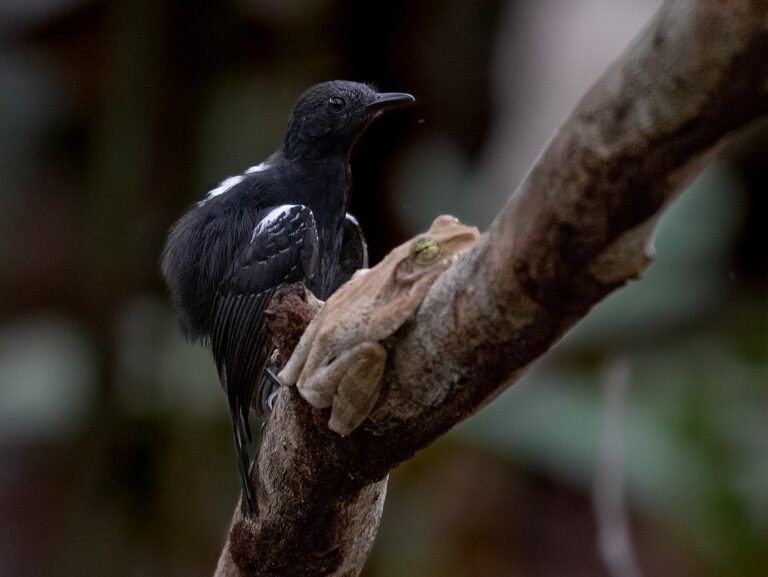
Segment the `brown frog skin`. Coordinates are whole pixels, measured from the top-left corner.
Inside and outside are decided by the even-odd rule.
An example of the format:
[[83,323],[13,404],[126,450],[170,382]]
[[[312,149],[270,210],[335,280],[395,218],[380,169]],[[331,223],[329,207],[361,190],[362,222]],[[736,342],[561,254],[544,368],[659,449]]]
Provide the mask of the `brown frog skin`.
[[444,215],[435,219],[429,230],[394,249],[374,268],[360,270],[328,300],[307,328],[293,354],[279,376],[284,385],[296,385],[302,397],[316,408],[332,407],[328,428],[342,435],[348,435],[364,421],[378,399],[387,353],[381,343],[414,317],[432,284],[456,259],[459,254],[471,248],[480,236],[477,228],[462,225],[455,217]]

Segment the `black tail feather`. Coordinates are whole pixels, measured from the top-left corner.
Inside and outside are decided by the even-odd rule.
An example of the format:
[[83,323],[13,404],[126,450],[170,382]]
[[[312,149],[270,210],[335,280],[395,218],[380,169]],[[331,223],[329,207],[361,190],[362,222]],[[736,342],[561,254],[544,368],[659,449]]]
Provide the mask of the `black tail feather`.
[[242,488],[242,509],[247,517],[252,517],[257,511],[257,504],[255,494],[249,473],[250,465],[250,460],[247,449],[248,425],[243,423],[241,418],[233,415],[235,443],[237,455],[239,472],[240,472]]

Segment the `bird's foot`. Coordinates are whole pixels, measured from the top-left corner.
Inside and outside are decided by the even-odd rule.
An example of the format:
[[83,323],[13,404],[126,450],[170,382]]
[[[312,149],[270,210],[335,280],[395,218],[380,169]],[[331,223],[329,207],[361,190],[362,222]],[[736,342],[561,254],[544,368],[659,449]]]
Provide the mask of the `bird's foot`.
[[266,368],[264,372],[266,379],[262,381],[261,408],[263,414],[265,418],[269,417],[274,407],[275,402],[280,390],[284,385],[280,379],[271,368]]

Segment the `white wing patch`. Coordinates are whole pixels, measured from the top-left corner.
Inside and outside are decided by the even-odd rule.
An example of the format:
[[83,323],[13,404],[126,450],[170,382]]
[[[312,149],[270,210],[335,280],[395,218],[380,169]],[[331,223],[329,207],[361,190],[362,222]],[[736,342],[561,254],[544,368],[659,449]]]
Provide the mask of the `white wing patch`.
[[291,210],[296,208],[301,209],[307,208],[303,205],[289,204],[281,205],[273,209],[265,215],[263,219],[261,219],[255,228],[251,240],[252,243],[256,235],[264,231],[264,229],[268,227],[280,219],[286,217]]

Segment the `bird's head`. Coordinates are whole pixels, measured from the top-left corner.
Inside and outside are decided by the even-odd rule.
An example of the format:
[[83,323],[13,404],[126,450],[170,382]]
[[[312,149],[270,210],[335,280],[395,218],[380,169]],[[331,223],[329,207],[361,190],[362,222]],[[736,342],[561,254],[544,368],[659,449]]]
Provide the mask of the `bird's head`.
[[283,154],[288,158],[308,158],[339,154],[349,154],[357,138],[371,121],[382,112],[389,109],[413,103],[415,99],[410,94],[400,93],[380,93],[369,85],[348,81],[335,80],[315,85],[306,91],[298,100],[291,115],[282,148]]

